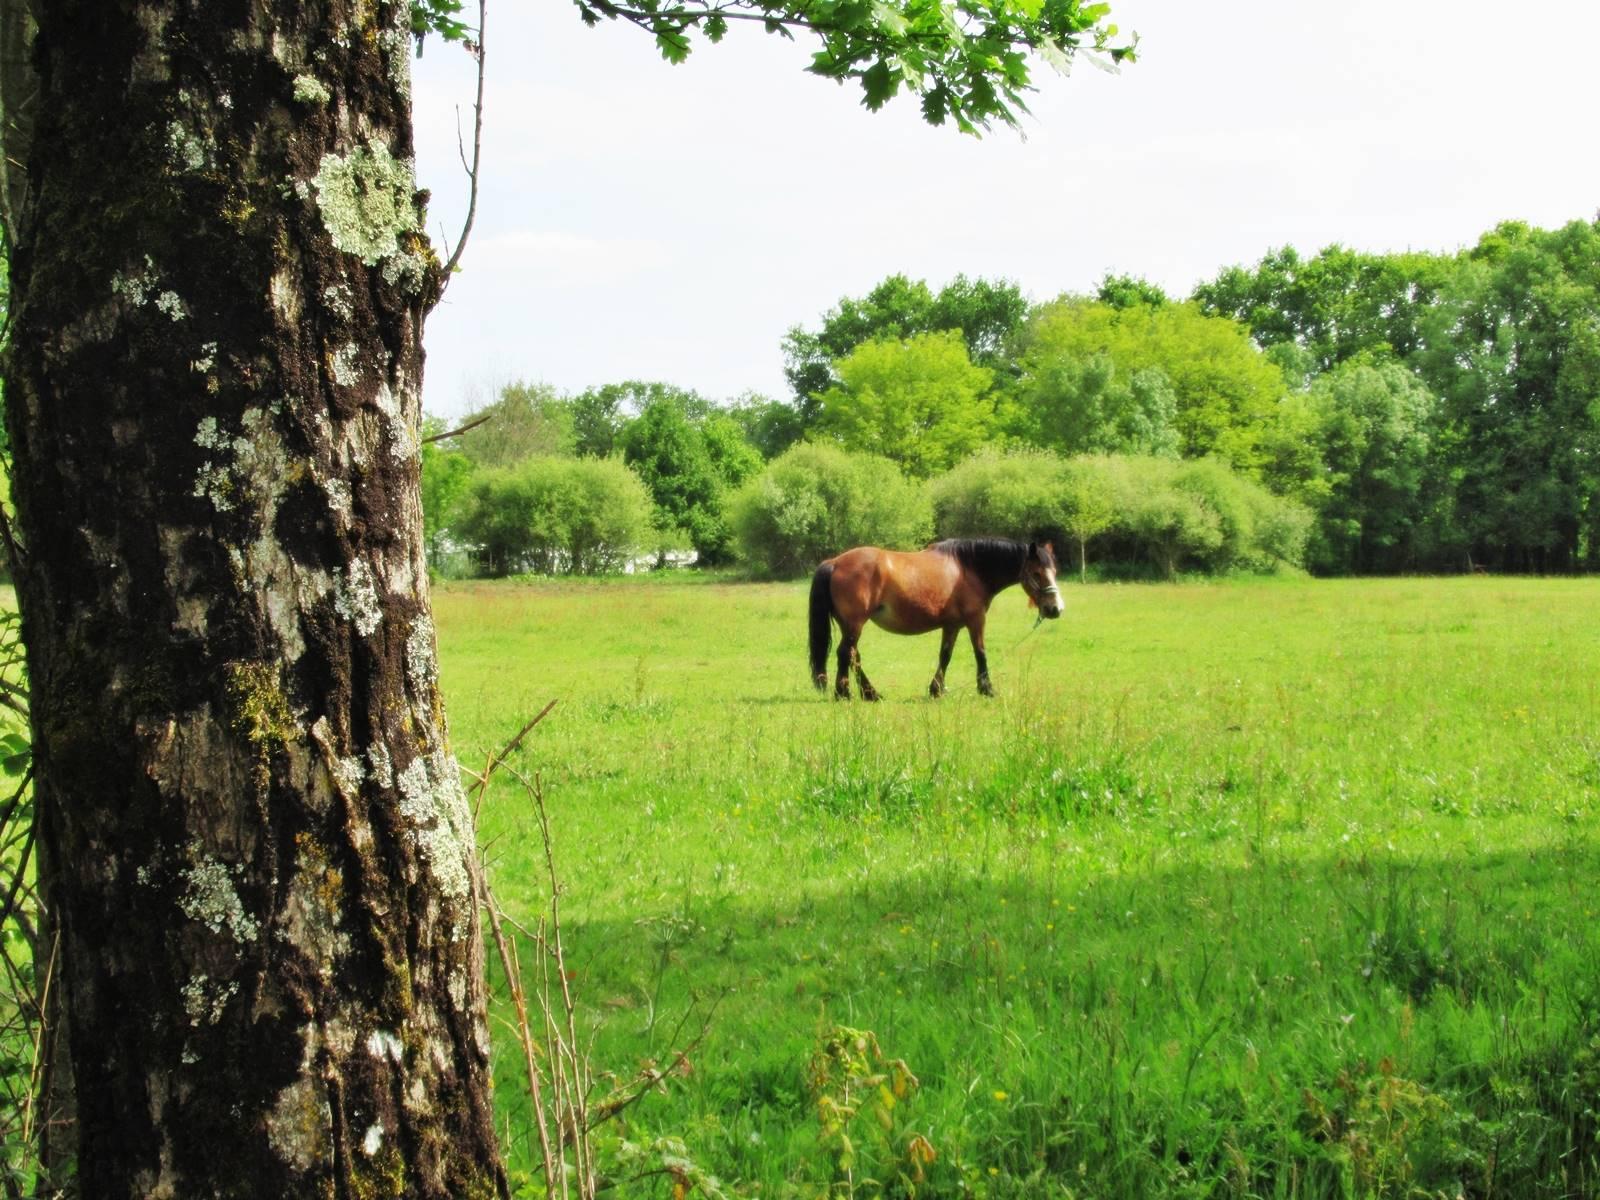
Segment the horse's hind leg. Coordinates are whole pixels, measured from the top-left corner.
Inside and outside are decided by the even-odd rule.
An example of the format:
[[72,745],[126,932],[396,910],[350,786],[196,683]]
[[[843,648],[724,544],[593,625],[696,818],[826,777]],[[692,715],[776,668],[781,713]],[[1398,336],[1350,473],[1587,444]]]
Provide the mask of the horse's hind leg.
[[876,697],[868,695],[869,688],[860,672],[857,646],[864,622],[856,621],[848,623],[841,621],[840,628],[841,638],[836,657],[835,699],[850,699],[849,674],[854,668],[863,685],[863,698],[871,699]]
[[864,619],[840,622],[841,639],[837,654],[837,667],[835,683],[835,699],[850,699],[849,674],[853,669],[863,698],[870,701],[880,699],[879,695],[861,669],[858,648],[859,639],[865,624]]
[[879,701],[882,697],[873,686],[865,675],[861,665],[859,650],[857,649],[853,657],[853,663],[856,680],[860,690],[862,698],[867,701]]
[[943,630],[938,667],[929,689],[930,696],[937,699],[944,694],[944,678],[959,632],[959,626],[952,626]]

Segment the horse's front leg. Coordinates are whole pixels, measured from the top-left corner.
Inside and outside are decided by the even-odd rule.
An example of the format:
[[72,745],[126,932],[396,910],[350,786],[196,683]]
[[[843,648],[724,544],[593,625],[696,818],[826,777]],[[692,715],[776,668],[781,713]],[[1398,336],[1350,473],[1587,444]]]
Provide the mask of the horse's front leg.
[[995,693],[988,671],[984,640],[984,617],[981,615],[967,625],[977,665],[977,686],[980,693],[991,698]]
[[939,698],[944,694],[944,677],[960,630],[960,626],[950,626],[943,629],[938,667],[929,688],[930,697]]

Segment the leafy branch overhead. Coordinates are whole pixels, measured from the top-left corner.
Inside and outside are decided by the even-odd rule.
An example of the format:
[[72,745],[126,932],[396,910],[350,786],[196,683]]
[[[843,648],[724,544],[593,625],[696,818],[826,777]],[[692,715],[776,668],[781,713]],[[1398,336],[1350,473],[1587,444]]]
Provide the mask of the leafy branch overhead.
[[[1134,60],[1137,38],[1118,45],[1118,26],[1107,21],[1110,4],[1063,0],[631,0],[575,0],[582,20],[592,26],[604,19],[629,21],[652,35],[664,58],[676,64],[689,57],[696,34],[713,43],[720,42],[735,21],[759,23],[766,31],[792,39],[797,31],[814,35],[820,43],[807,70],[831,79],[860,81],[865,106],[876,111],[903,88],[919,94],[924,117],[935,126],[950,120],[966,133],[989,129],[995,121],[1015,126],[1027,108],[1022,95],[1031,88],[1030,54],[1064,73],[1081,51],[1106,67]],[[432,30],[453,41],[471,32],[458,19],[460,0],[416,0],[413,24],[419,35]]]

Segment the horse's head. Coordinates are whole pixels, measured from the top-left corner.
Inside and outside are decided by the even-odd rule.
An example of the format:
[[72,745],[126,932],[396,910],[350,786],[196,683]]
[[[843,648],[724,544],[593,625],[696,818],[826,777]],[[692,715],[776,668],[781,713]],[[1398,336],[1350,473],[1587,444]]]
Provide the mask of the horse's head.
[[1061,617],[1064,606],[1057,583],[1056,572],[1057,568],[1052,545],[1045,542],[1029,544],[1022,568],[1020,583],[1031,602],[1037,606],[1044,617],[1054,619]]

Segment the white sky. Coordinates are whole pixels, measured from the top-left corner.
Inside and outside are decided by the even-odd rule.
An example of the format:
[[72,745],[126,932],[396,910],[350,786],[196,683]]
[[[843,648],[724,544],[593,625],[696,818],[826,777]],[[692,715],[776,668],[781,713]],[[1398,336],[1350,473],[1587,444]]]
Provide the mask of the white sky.
[[[1504,218],[1550,226],[1593,217],[1600,206],[1600,158],[1593,139],[1600,85],[1590,57],[1600,41],[1600,5],[1590,0],[1341,0],[1336,4],[1289,0],[1115,0],[1113,19],[1141,36],[1140,60],[1113,77],[1082,62],[1065,78],[1038,63],[1025,140],[1002,128],[981,139],[923,125],[914,97],[904,94],[876,115],[859,107],[859,89],[804,74],[811,47],[741,27],[672,68],[640,30],[614,23],[587,30],[564,0],[493,0],[489,8],[485,156],[477,221],[460,274],[427,325],[425,408],[445,417],[486,402],[509,380],[545,381],[565,391],[631,378],[668,381],[720,400],[750,389],[785,398],[779,343],[785,331],[898,271],[940,286],[957,273],[1015,280],[1033,300],[1092,288],[1106,271],[1143,275],[1179,295],[1228,264],[1253,262],[1283,243],[1311,253],[1335,241],[1363,250],[1455,250]],[[414,77],[420,184],[433,190],[430,232],[455,238],[465,209],[466,179],[457,157],[456,120],[470,121],[473,65],[461,49],[431,39]]]

